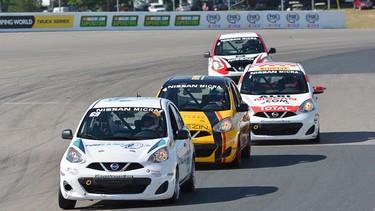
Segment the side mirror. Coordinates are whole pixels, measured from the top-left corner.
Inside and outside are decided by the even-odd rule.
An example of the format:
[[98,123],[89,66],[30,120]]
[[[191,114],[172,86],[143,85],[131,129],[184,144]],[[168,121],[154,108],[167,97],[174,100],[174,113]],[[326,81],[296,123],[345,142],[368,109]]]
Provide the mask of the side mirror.
[[182,129],[177,131],[175,135],[175,139],[187,139],[191,137],[190,131],[185,127]]
[[236,111],[239,112],[245,112],[249,111],[249,107],[248,104],[244,103],[240,103],[239,107],[237,107]]
[[326,88],[322,86],[314,86],[313,89],[314,87],[314,92],[312,93],[316,94],[320,94],[323,93]]
[[73,134],[71,129],[65,129],[64,131],[63,129],[62,135],[62,139],[72,139],[73,138]]
[[210,58],[211,56],[210,52],[205,52],[204,54],[204,58]]
[[268,52],[270,54],[276,53],[276,49],[274,48],[270,48]]

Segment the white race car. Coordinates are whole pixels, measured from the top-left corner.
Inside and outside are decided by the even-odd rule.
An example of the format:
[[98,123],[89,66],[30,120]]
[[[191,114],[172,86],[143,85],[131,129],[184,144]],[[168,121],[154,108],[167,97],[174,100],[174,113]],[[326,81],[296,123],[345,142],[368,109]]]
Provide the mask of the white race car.
[[110,98],[99,100],[92,104],[82,118],[74,135],[71,129],[65,129],[62,133],[62,139],[71,139],[71,143],[62,158],[60,165],[59,205],[63,209],[73,209],[77,200],[165,200],[169,202],[176,202],[179,198],[181,186],[181,191],[195,191],[195,155],[190,133],[186,127],[176,106],[168,99],[135,97],[133,98]]
[[263,39],[260,34],[252,32],[242,32],[240,33],[231,33],[219,35],[216,40],[214,44],[213,48],[211,52],[206,52],[203,57],[208,58],[208,75],[221,76],[226,76],[232,78],[236,83],[240,77],[248,64],[268,62],[272,60],[269,54],[276,53],[276,49],[274,48],[267,49]]
[[323,93],[325,88],[321,86],[312,87],[304,70],[301,64],[297,63],[293,63],[271,62],[272,63],[254,64],[248,66],[240,80],[238,86],[243,99],[251,108],[250,114],[251,130],[251,137],[252,141],[270,140],[309,140],[312,142],[320,142],[319,110],[315,94]]

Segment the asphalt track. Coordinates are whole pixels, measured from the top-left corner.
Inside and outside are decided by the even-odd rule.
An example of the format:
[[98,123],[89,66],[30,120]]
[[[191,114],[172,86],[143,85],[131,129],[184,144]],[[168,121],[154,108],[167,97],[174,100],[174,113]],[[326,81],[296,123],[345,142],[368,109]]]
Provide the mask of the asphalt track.
[[[75,129],[81,116],[92,102],[99,98],[119,96],[154,96],[164,80],[173,75],[206,74],[206,61],[203,57],[204,52],[210,50],[217,35],[229,31],[185,31],[74,32],[30,33],[0,33],[0,210],[58,210],[57,195],[59,176],[59,162],[69,142],[61,139],[61,130],[68,128]],[[273,57],[275,61],[297,61],[304,65],[314,85],[323,85],[328,89],[319,98],[321,118],[321,144],[311,144],[304,142],[273,142],[253,145],[251,160],[243,160],[241,168],[228,169],[211,166],[200,166],[197,173],[197,189],[195,193],[181,195],[181,201],[175,205],[166,205],[158,202],[94,201],[77,202],[77,209],[112,210],[196,210],[257,210],[273,211],[277,210],[362,211],[375,210],[375,114],[374,110],[375,86],[375,29],[327,29],[323,30],[259,30],[269,47],[275,47],[278,51]]]

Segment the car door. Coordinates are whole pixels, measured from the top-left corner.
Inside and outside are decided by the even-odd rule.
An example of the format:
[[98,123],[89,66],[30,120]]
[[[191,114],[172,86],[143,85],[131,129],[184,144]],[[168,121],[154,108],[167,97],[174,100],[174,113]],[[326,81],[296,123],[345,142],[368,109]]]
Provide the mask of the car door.
[[[184,179],[188,174],[190,172],[191,154],[191,146],[189,143],[189,139],[175,139],[174,141],[179,169],[180,179]],[[175,135],[176,134],[178,130],[183,129],[184,125],[182,118],[178,110],[174,105],[170,104],[169,109],[170,116],[171,120],[171,123],[173,131],[173,135]]]

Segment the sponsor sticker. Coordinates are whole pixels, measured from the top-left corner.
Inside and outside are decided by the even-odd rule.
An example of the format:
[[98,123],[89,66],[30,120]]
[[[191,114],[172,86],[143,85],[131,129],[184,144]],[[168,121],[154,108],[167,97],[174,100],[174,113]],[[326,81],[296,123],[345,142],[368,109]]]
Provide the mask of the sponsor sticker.
[[175,22],[175,26],[199,26],[200,24],[200,15],[176,15]]
[[113,16],[112,22],[112,26],[115,27],[134,27],[138,25],[138,16],[136,15],[122,15],[120,16]]
[[33,27],[34,28],[71,28],[73,27],[74,19],[74,15],[66,15],[50,16],[46,15],[44,16],[35,16],[35,23]]
[[81,19],[80,26],[83,27],[106,27],[107,21],[107,16],[82,16]]
[[170,22],[170,16],[168,15],[146,15],[145,18],[144,22],[144,26],[153,26],[157,27],[164,26],[169,26]]
[[0,16],[0,28],[2,29],[6,29],[25,28],[32,28],[34,24],[35,20],[35,17],[33,16]]

